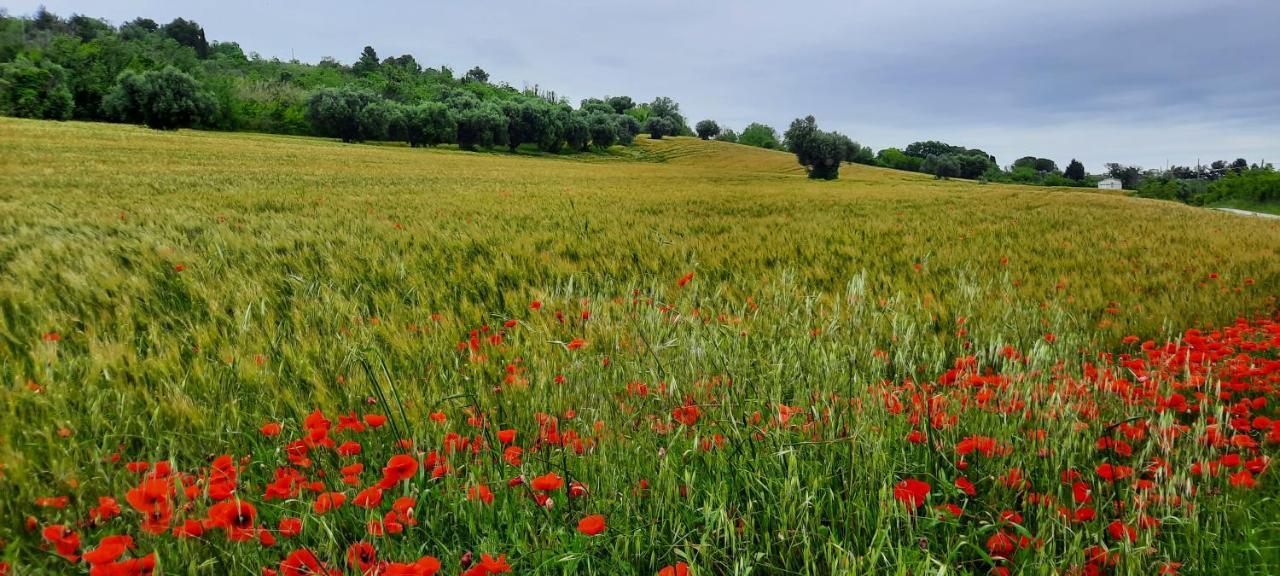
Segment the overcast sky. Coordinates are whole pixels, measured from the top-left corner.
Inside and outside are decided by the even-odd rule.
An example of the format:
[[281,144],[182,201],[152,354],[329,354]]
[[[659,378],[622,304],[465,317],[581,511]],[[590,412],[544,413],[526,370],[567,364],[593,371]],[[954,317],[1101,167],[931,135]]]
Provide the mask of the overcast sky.
[[163,23],[179,15],[200,22],[210,41],[236,41],[249,53],[314,62],[328,55],[348,64],[369,44],[383,57],[410,53],[425,66],[447,65],[460,72],[479,64],[494,80],[554,90],[576,102],[585,97],[625,94],[646,101],[659,94],[674,97],[691,121],[710,117],[736,130],[755,120],[783,129],[793,118],[813,113],[823,129],[835,129],[877,149],[932,138],[989,151],[1004,165],[1023,155],[1049,156],[1063,166],[1076,156],[1094,173],[1110,160],[1152,167],[1240,157],[1280,162],[1280,2],[1273,0],[827,0],[820,1],[710,0],[591,1],[231,0],[0,0],[11,14],[29,14],[42,3],[57,14],[84,13],[118,23],[142,15]]

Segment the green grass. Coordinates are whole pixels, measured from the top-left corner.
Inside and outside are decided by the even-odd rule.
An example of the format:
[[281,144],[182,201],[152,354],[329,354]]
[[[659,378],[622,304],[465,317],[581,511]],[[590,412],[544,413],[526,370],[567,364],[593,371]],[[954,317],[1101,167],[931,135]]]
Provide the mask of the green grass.
[[[367,538],[390,560],[437,555],[453,575],[465,551],[507,554],[517,573],[650,574],[683,558],[700,574],[987,573],[994,564],[984,550],[1003,510],[1021,510],[1026,534],[1043,541],[1006,565],[1026,574],[1085,564],[1085,548],[1102,543],[1123,553],[1115,572],[1146,575],[1164,560],[1184,562],[1183,573],[1275,571],[1280,540],[1270,471],[1247,493],[1206,478],[1195,508],[1159,507],[1164,526],[1120,547],[1105,535],[1106,507],[1093,523],[1073,524],[997,482],[1011,468],[1021,468],[1037,491],[1071,498],[1058,476],[1069,467],[1089,472],[1106,457],[1094,445],[1110,424],[1135,417],[1158,428],[1183,417],[1127,402],[1088,375],[1095,362],[1137,379],[1107,353],[1141,353],[1123,337],[1178,338],[1185,329],[1274,314],[1280,275],[1280,223],[1088,191],[951,182],[863,166],[846,166],[836,182],[810,182],[787,153],[679,137],[579,159],[353,145],[313,139],[0,119],[0,538],[17,574],[71,571],[24,523],[74,525],[103,494],[118,497],[126,514],[103,527],[82,527],[87,549],[103,534],[127,532],[160,557],[166,573],[256,573],[302,545],[338,566],[348,544]],[[306,414],[314,409],[390,415],[392,423],[376,432],[333,434],[362,441],[367,472],[357,488],[338,484],[337,468],[351,460],[317,449],[325,489],[355,491],[377,479],[398,438],[412,438],[421,450],[442,450],[448,431],[496,445],[496,429],[518,429],[524,463],[513,468],[490,449],[450,458],[450,474],[396,486],[394,494],[416,497],[418,524],[399,537],[370,538],[363,526],[384,514],[350,507],[323,517],[310,512],[311,496],[264,503],[262,493]],[[194,541],[144,535],[123,496],[138,480],[119,461],[171,459],[175,468],[198,474],[216,454],[247,457],[240,492],[257,504],[265,527],[288,515],[305,519],[304,536],[269,547],[226,542],[219,532]],[[1162,454],[1178,466],[1158,493],[1190,496],[1189,465],[1218,454],[1192,440],[1167,450],[1148,438],[1135,443],[1134,463]],[[506,480],[553,471],[589,484],[591,495],[542,508]],[[1008,456],[972,462],[978,497],[957,497],[955,442],[978,433],[1014,447]],[[957,523],[909,513],[890,494],[903,478],[924,478],[935,487],[928,504],[963,503],[967,516]],[[956,388],[937,380],[966,356],[1011,381]],[[928,430],[928,447],[905,441],[915,416],[934,416],[913,394],[936,398],[958,421]],[[582,453],[549,445],[541,412],[583,438]],[[610,528],[593,538],[572,529],[588,513],[606,514]],[[498,497],[487,507],[465,500],[468,486],[490,484]],[[672,411],[688,402],[701,407],[697,424],[673,424]],[[1097,483],[1098,496],[1132,500],[1139,492]],[[281,439],[264,439],[255,430],[269,420],[285,424]],[[1005,410],[979,408],[972,396],[985,388]],[[66,509],[38,508],[37,497],[70,496]],[[209,505],[201,496],[178,518],[200,518]],[[800,407],[792,425],[776,422],[780,405]],[[1199,367],[1158,373],[1178,383]],[[643,397],[627,393],[639,381],[655,392]],[[895,415],[886,395],[909,407]],[[1275,351],[1251,350],[1260,363]],[[1027,437],[1044,429],[1048,444]]]

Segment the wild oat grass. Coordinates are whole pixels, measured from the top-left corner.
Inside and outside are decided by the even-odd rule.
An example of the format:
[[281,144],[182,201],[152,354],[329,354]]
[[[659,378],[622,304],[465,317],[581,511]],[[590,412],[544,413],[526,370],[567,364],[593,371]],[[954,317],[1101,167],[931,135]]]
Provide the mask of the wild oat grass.
[[[340,144],[323,140],[0,119],[0,538],[13,574],[73,573],[87,568],[59,557],[44,527],[72,528],[88,551],[107,534],[132,534],[138,558],[154,550],[165,573],[257,575],[303,547],[335,569],[346,569],[349,546],[370,541],[382,560],[438,556],[447,575],[477,569],[481,553],[504,554],[516,573],[650,574],[683,561],[697,574],[966,573],[1154,573],[1180,562],[1180,573],[1268,573],[1280,569],[1275,473],[1260,470],[1252,490],[1190,467],[1233,454],[1264,465],[1275,446],[1221,446],[1204,438],[1239,413],[1239,397],[1267,397],[1279,374],[1274,350],[1265,321],[1244,332],[1210,333],[1242,318],[1274,319],[1280,276],[1280,224],[1166,203],[1081,191],[936,181],[914,174],[848,165],[837,182],[810,182],[788,154],[678,137],[592,157],[534,157]],[[163,460],[198,487],[171,519],[204,522],[201,537],[147,534],[124,496]],[[388,489],[386,506],[315,513],[312,490],[264,501],[263,491],[283,466],[350,498],[377,481],[390,456],[412,453],[424,470]],[[229,542],[212,519],[211,461],[231,454],[238,472],[234,499],[258,506],[251,542]],[[1040,498],[1071,502],[1070,470],[1084,473],[1098,519],[1080,521]],[[313,410],[388,416],[388,424],[360,433],[314,425]],[[361,443],[360,456],[341,456],[319,441],[302,467],[285,445],[323,427],[322,438]],[[393,495],[414,499],[413,520],[401,534],[370,535],[368,522],[385,522]],[[1156,488],[1098,481],[1094,470],[1111,461],[1132,467]],[[530,489],[527,481],[550,472],[589,487],[584,495]],[[991,458],[960,457],[956,444],[977,435],[998,445]],[[1185,385],[1202,394],[1193,412],[1168,409],[1169,394]],[[86,523],[102,495],[120,499],[121,517]],[[604,514],[608,529],[592,537],[574,530],[586,514]],[[909,478],[932,486],[918,509],[899,487]],[[518,466],[506,457],[496,431],[517,430]],[[1230,354],[1202,354],[1219,342],[1250,359],[1244,376]],[[303,520],[303,533],[287,539],[276,527],[285,516]],[[338,469],[360,460],[365,476],[343,485]],[[1115,382],[1160,388],[1137,402]],[[1181,444],[1157,442],[1159,431],[1186,426]],[[1132,540],[1109,532],[1112,521],[1141,528]],[[466,498],[480,484],[497,495],[488,505]],[[1217,395],[1221,381],[1242,379],[1248,389]],[[962,475],[978,484],[975,497],[951,486]],[[998,534],[1015,538],[1017,552],[1001,556]],[[1128,455],[1099,440],[1124,433]],[[935,510],[946,503],[964,509],[958,520]],[[278,438],[258,432],[265,423],[282,424]],[[1165,458],[1169,471],[1146,471],[1154,458]],[[152,462],[138,474],[125,462]]]

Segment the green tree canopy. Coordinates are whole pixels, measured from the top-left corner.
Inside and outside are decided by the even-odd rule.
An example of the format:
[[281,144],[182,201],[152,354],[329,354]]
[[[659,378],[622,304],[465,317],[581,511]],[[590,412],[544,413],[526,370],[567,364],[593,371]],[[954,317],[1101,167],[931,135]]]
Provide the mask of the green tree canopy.
[[140,74],[128,69],[121,75],[116,85],[106,97],[103,105],[108,114],[124,122],[140,123],[155,129],[173,129],[189,127],[204,123],[215,113],[216,108],[212,99],[191,76],[173,67],[167,67],[161,70],[148,71]]

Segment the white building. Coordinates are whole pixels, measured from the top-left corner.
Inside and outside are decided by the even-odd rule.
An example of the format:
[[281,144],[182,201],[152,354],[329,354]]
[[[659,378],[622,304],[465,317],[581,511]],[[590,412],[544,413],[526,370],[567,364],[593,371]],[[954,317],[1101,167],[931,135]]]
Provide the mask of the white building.
[[1122,189],[1122,184],[1121,180],[1113,178],[1102,179],[1098,184],[1098,189],[1105,189],[1118,190]]

